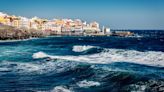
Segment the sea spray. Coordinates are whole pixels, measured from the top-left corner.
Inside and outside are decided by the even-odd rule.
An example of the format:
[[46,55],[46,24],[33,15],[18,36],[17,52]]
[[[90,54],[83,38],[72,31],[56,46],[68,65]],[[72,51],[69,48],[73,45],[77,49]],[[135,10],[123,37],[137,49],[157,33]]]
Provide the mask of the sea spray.
[[42,52],[35,53],[33,54],[33,58],[43,58],[48,57],[54,59],[62,59],[72,61],[84,62],[89,63],[106,64],[116,62],[126,62],[139,64],[143,64],[152,66],[156,66],[163,67],[164,65],[164,52],[160,52],[150,51],[142,52],[134,50],[130,50],[116,49],[103,49],[105,50],[99,53],[88,55],[71,56],[71,55],[64,56],[48,55]]
[[88,46],[90,45],[87,46],[83,45],[85,46],[76,45],[75,47],[74,45],[72,50],[75,52],[82,52],[88,50],[92,48],[97,48],[94,46]]
[[80,87],[84,87],[85,88],[95,86],[100,86],[100,83],[99,82],[91,81],[84,80],[79,82],[76,84]]
[[[1,81],[0,86],[0,92],[9,91],[16,91],[20,92],[25,91],[29,91],[50,92],[56,90],[65,90],[77,92],[109,92],[117,91],[121,92],[134,91],[156,90],[158,91],[163,89],[164,73],[163,69],[164,65],[163,63],[164,55],[163,43],[162,42],[163,38],[151,38],[141,37],[139,41],[138,38],[110,37],[67,37],[50,37],[33,40],[24,41],[16,42],[4,42],[0,43],[0,77]],[[80,47],[81,52],[77,52],[72,49],[77,46]],[[88,49],[83,49],[83,47],[89,47],[93,47]],[[160,37],[164,35],[160,35],[156,37]],[[101,84],[98,87],[97,84]]]
[[49,55],[48,55],[43,52],[36,52],[38,53],[34,53],[32,57],[36,59],[49,57]]

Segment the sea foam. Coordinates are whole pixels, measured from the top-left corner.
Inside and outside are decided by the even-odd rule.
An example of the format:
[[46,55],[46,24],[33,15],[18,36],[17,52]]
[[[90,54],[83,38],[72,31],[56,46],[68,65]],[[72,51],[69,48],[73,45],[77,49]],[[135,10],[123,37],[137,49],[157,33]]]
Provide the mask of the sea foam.
[[36,52],[38,53],[34,53],[32,57],[36,59],[48,57],[49,55],[46,54],[42,52]]
[[76,45],[78,46],[73,46],[73,47],[72,51],[77,52],[82,52],[88,50],[92,48],[95,48],[95,46],[80,46]]
[[50,72],[58,73],[68,70],[68,69],[76,67],[77,64],[75,63],[64,62],[60,62],[60,60],[54,62],[53,61],[39,62],[18,62],[4,61],[0,62],[0,72],[8,73],[9,72],[13,72],[21,74],[33,75],[34,74],[44,74]]
[[79,82],[76,84],[80,87],[84,87],[85,88],[95,86],[100,86],[100,83],[99,82],[91,81],[84,80]]
[[105,50],[99,53],[88,55],[71,56],[71,55],[62,56],[58,56],[48,55],[42,52],[34,53],[33,57],[36,58],[43,58],[48,57],[54,59],[60,59],[72,61],[84,62],[89,63],[106,64],[116,62],[126,62],[139,64],[143,64],[147,65],[154,66],[164,67],[164,52],[149,51],[143,52],[138,51],[134,50],[115,49],[103,49]]
[[70,90],[63,86],[55,86],[57,87],[53,87],[55,88],[49,92],[74,92]]

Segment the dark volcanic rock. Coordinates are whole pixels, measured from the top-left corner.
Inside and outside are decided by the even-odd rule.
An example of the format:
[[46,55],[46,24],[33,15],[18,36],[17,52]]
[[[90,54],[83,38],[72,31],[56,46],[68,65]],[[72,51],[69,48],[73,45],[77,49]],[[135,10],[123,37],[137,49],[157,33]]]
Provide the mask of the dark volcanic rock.
[[1,23],[0,28],[0,40],[12,40],[23,39],[27,39],[31,37],[43,37],[48,35],[47,32],[37,30],[33,29],[19,28],[20,29],[17,28],[5,25],[2,25]]

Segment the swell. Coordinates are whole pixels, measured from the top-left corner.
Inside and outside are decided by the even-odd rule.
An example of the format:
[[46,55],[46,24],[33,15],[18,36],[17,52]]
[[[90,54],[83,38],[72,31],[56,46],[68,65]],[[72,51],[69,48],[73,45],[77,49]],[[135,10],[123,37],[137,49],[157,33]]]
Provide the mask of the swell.
[[80,46],[82,45],[76,45],[72,47],[72,51],[77,55],[85,55],[98,53],[102,52],[104,49],[100,47],[96,46],[84,45]]
[[[86,92],[90,91],[94,92],[105,91],[109,91],[109,90],[114,92],[114,90],[123,91],[127,91],[127,89],[135,90],[139,91],[143,90],[140,88],[143,86],[147,89],[154,89],[159,86],[164,86],[162,78],[164,78],[164,75],[162,75],[162,69],[158,68],[157,69],[153,69],[153,67],[143,66],[132,64],[120,64],[122,63],[114,64],[88,64],[80,63],[72,61],[72,62],[67,61],[58,59],[49,61],[46,57],[45,59],[40,59],[36,62],[30,62],[26,63],[20,62],[13,62],[5,61],[1,62],[1,66],[0,73],[1,82],[8,84],[9,89],[11,88],[10,87],[15,89],[19,87],[20,89],[19,91],[27,90],[31,89],[34,91],[46,90],[49,89],[53,91],[62,90],[68,90],[77,92],[82,91],[86,91]],[[14,83],[18,84],[13,87],[12,84],[15,84]],[[21,87],[22,84],[25,88]],[[140,67],[142,67],[142,70],[140,70]],[[157,85],[152,87],[151,85]],[[153,80],[153,84],[149,85],[151,84]],[[30,86],[33,85],[34,87]],[[20,77],[23,76],[25,77]],[[7,80],[9,81],[4,81]],[[53,87],[51,86],[54,85]]]
[[[104,48],[101,52],[97,51],[97,53],[95,53],[87,55],[72,56],[72,55],[59,56],[55,55],[49,55],[43,52],[38,52],[33,54],[33,58],[35,59],[40,58],[48,58],[46,57],[53,59],[58,59],[70,61],[75,61],[82,62],[91,63],[106,64],[116,62],[126,62],[131,63],[142,64],[146,65],[155,66],[164,67],[164,52],[148,51],[143,52],[134,50],[117,49],[108,49]],[[91,48],[84,51],[86,52],[89,51],[94,48],[96,47]],[[101,47],[97,47],[95,48],[99,48]]]

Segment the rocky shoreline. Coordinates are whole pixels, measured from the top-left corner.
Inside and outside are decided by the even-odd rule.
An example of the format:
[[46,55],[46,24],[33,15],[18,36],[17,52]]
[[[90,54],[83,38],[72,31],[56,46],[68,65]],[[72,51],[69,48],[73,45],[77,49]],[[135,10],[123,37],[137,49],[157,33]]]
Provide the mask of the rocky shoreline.
[[0,28],[0,40],[20,40],[32,38],[36,38],[48,36],[50,33],[48,32],[41,31],[33,29],[20,28],[16,28],[11,26],[3,25],[1,23]]
[[39,38],[49,36],[114,36],[127,37],[133,35],[133,33],[128,32],[116,31],[118,32],[113,32],[110,34],[104,34],[94,33],[90,34],[92,33],[86,33],[88,34],[84,33],[78,34],[70,32],[71,33],[64,33],[64,32],[60,34],[55,33],[57,32],[51,31],[44,31],[33,29],[22,28],[18,28],[6,25],[0,24],[0,38],[1,42],[3,39],[4,41],[9,40],[23,40],[33,38]]

